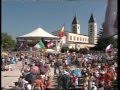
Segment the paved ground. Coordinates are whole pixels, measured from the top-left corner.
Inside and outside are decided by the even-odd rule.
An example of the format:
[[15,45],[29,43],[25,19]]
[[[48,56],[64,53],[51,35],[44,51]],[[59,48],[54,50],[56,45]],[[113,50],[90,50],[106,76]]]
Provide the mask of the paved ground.
[[[8,89],[9,89],[14,86],[14,82],[18,81],[18,79],[21,74],[20,69],[21,71],[22,63],[23,62],[18,62],[18,64],[14,65],[16,64],[11,64],[13,70],[11,71],[2,71],[1,74],[1,81],[2,79],[1,83],[1,87]],[[53,75],[54,77],[54,68],[50,68],[50,74],[52,78],[52,79],[54,83],[53,77],[54,79]]]
[[[11,64],[13,71],[2,71],[1,80],[2,78],[1,86],[7,89],[7,90],[14,86],[14,82],[18,81],[18,79],[21,74],[20,69],[21,71],[22,63],[23,62],[18,62],[18,64],[17,65]],[[54,68],[50,68],[50,75],[52,79],[52,88],[50,89],[56,90],[57,87],[58,89],[57,79],[56,81],[57,77],[55,76],[54,75]],[[71,67],[71,69],[76,67],[73,67],[75,66]]]
[[14,87],[14,82],[16,82],[21,74],[20,72],[21,64],[22,66],[21,62],[17,62],[19,63],[15,65],[16,64],[11,64],[13,70],[11,71],[2,71],[1,74],[1,81],[2,79],[1,83],[1,87],[7,88],[8,89],[12,87],[13,85]]

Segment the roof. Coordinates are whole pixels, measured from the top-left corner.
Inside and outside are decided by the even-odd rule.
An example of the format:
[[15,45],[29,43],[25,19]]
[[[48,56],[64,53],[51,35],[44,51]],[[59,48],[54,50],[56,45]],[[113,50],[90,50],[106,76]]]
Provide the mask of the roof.
[[38,28],[29,33],[18,37],[23,37],[23,38],[27,37],[25,38],[30,37],[34,37],[32,38],[37,37],[46,37],[50,38],[48,37],[53,38],[58,38],[58,37],[51,34],[47,32],[43,29],[42,28]]
[[72,24],[79,24],[79,22],[76,17],[75,15],[74,18],[72,22]]
[[93,16],[93,14],[91,14],[91,16],[89,20],[89,23],[94,22],[95,22],[95,20]]
[[[77,35],[87,36],[88,38],[88,35],[78,34]],[[75,34],[76,33],[68,32],[69,33]]]

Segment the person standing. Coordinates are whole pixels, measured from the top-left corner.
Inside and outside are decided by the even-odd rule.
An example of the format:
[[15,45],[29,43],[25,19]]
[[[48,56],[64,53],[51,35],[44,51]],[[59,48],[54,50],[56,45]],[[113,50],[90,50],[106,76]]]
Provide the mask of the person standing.
[[52,84],[50,76],[48,76],[44,83],[45,85],[45,90],[49,90],[51,88]]
[[69,86],[70,82],[70,77],[68,72],[66,71],[64,71],[64,73],[61,78],[62,82],[62,86],[63,90],[68,90],[70,85]]
[[24,77],[22,76],[21,75],[18,81],[18,86],[22,88],[22,90],[26,89],[25,88],[25,84],[28,83],[25,79],[24,81]]
[[41,76],[37,75],[35,80],[34,83],[34,89],[37,90],[44,90],[44,82]]

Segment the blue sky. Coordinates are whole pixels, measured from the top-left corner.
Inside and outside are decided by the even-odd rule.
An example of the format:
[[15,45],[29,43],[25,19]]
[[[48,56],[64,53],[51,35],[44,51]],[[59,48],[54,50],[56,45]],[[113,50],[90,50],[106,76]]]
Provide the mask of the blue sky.
[[26,34],[39,27],[43,28],[44,29],[48,32],[50,33],[57,30],[61,28],[64,23],[65,23],[65,30],[67,31],[71,31],[71,25],[73,18],[76,12],[77,19],[80,21],[81,34],[83,34],[87,35],[88,33],[88,21],[90,17],[90,16],[92,12],[94,16],[98,26],[98,29],[101,28],[101,25],[104,21],[105,14],[106,8],[107,3],[106,0],[2,0],[2,32],[6,32],[14,38],[12,39],[16,39],[17,36],[20,36]]

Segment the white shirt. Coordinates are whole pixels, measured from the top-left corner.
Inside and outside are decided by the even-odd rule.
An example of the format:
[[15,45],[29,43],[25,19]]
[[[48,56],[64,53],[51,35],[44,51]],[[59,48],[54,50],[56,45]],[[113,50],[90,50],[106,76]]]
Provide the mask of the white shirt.
[[27,90],[32,90],[32,86],[29,84],[27,84]]
[[92,90],[98,90],[96,86],[95,85],[91,86],[93,87]]

